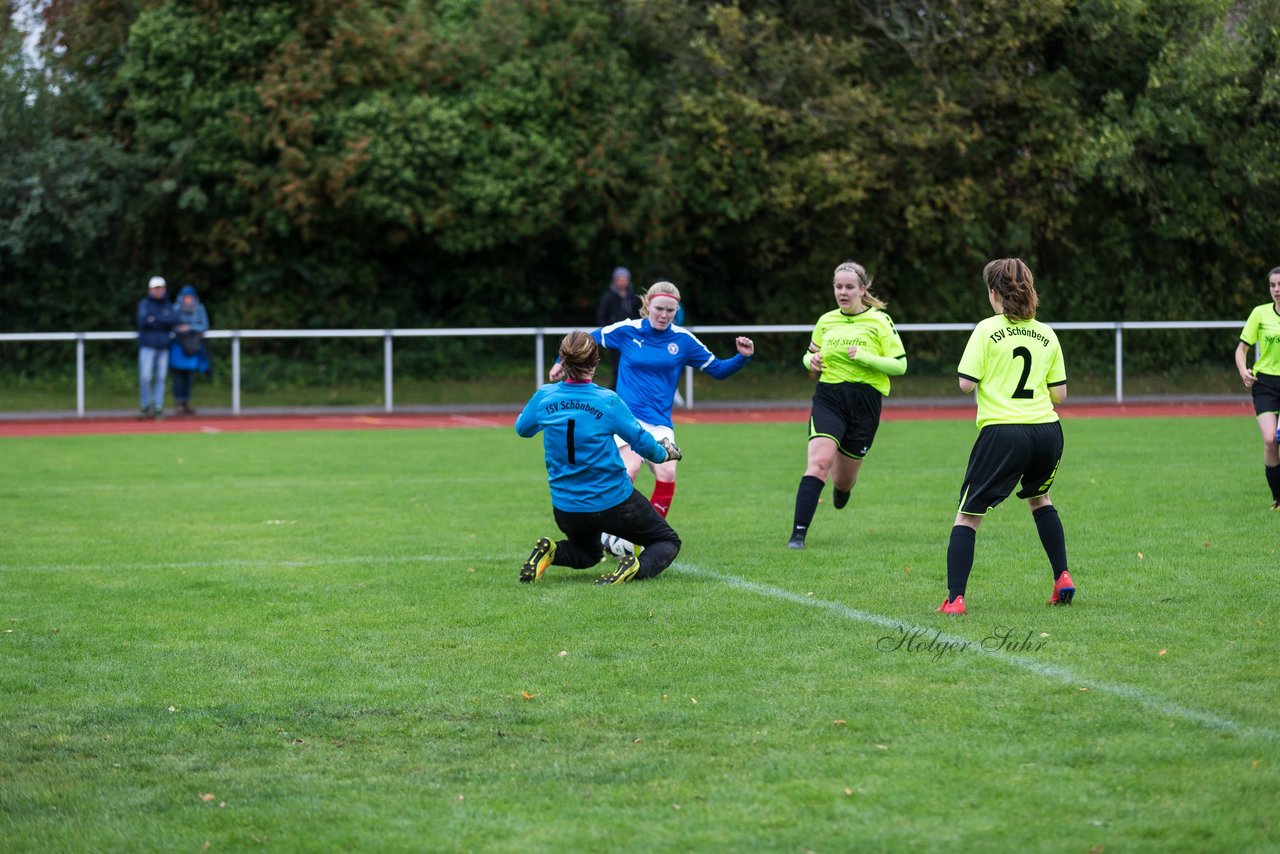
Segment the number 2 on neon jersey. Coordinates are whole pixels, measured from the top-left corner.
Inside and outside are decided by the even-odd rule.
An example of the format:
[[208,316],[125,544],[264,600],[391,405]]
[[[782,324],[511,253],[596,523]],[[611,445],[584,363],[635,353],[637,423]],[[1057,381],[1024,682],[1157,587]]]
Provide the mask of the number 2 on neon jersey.
[[1022,372],[1016,388],[1011,397],[1015,399],[1033,399],[1034,391],[1025,387],[1030,374],[1032,361],[1032,354],[1026,347],[1018,346],[1012,351],[1012,355],[1023,360]]

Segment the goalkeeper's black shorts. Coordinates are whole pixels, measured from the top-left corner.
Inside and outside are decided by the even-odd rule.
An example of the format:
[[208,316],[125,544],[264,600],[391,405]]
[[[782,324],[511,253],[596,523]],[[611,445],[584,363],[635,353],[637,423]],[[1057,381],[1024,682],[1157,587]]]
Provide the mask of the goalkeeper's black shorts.
[[879,425],[883,395],[871,386],[861,383],[826,383],[818,382],[814,392],[809,423],[809,440],[823,436],[834,440],[841,454],[859,460],[863,459],[871,448]]

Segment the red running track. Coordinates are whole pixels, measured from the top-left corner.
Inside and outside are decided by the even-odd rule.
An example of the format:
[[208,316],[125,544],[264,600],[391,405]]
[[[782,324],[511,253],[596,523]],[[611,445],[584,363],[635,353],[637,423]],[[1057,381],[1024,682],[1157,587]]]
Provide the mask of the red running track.
[[[452,414],[328,415],[173,417],[161,422],[143,422],[126,418],[97,418],[42,420],[0,420],[0,438],[87,435],[248,432],[253,431],[282,431],[449,428],[470,427],[511,429],[517,412],[488,414]],[[1059,410],[1063,419],[1120,417],[1135,418],[1253,416],[1252,404],[1244,399],[1237,403],[1212,403],[1064,404]],[[710,409],[693,413],[676,413],[676,425],[704,423],[767,423],[808,421],[808,409]],[[881,417],[885,420],[972,420],[975,416],[974,405],[964,406],[886,406]]]

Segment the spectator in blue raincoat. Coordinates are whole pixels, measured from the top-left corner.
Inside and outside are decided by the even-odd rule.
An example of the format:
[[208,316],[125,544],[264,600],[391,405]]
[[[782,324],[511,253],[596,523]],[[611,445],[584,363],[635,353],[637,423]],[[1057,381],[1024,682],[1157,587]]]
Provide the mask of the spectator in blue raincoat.
[[195,287],[188,284],[181,289],[175,308],[175,334],[169,350],[169,364],[173,379],[173,389],[178,415],[195,415],[195,410],[189,405],[195,372],[209,374],[210,362],[204,336],[209,327],[206,309],[200,301]]

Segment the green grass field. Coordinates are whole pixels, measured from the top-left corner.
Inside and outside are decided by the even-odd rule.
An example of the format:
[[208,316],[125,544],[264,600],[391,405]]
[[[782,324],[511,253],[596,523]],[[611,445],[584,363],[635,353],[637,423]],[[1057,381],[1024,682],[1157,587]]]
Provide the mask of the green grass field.
[[1280,514],[1269,512],[1255,426],[1249,418],[1164,420],[1067,420],[1067,453],[1055,487],[1079,593],[1072,608],[1046,607],[1052,579],[1024,505],[1001,506],[981,528],[966,618],[942,618],[947,534],[974,427],[970,422],[885,422],[847,510],[822,504],[804,553],[784,548],[805,451],[802,425],[689,425],[678,430],[685,457],[670,519],[685,543],[677,564],[658,580],[609,589],[593,585],[595,573],[551,569],[539,585],[517,585],[517,570],[536,537],[553,532],[540,443],[501,429],[0,439],[0,848],[6,851],[395,850],[706,850],[1273,851],[1280,847],[1280,681],[1276,675]]

